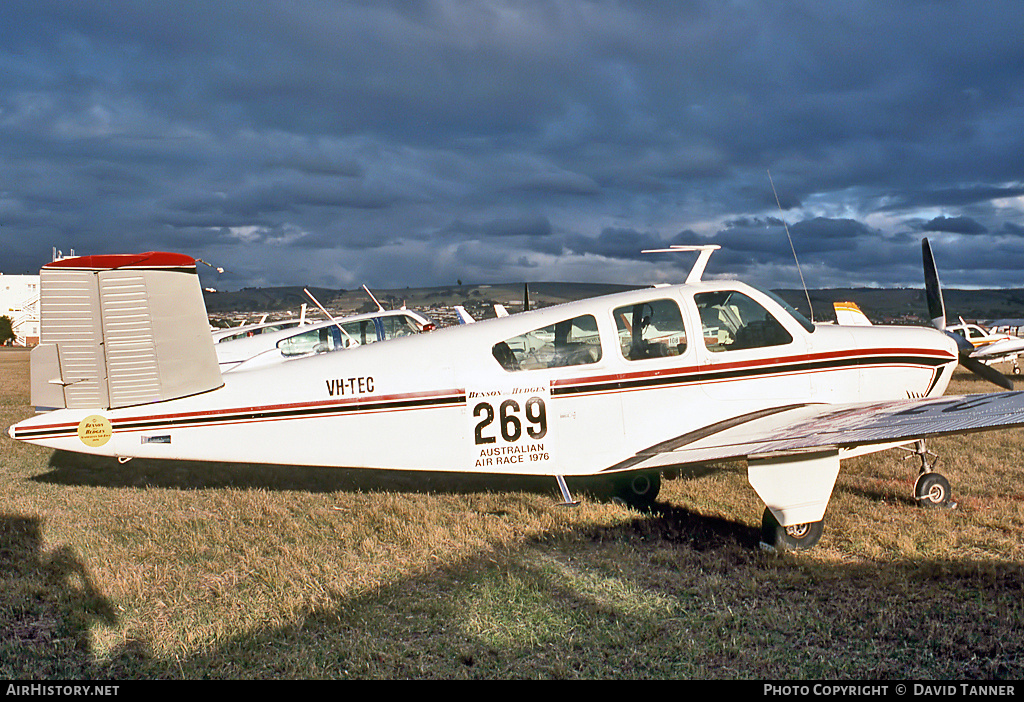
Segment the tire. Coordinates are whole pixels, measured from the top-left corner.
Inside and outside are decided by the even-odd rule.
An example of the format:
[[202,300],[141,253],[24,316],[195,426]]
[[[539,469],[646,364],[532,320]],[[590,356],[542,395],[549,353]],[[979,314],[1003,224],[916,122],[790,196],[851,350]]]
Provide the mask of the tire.
[[823,533],[823,520],[786,527],[781,526],[770,510],[766,508],[762,518],[762,530],[761,541],[763,546],[780,551],[807,550],[814,547],[820,539]]
[[623,477],[615,482],[613,499],[621,502],[640,511],[646,511],[651,509],[660,491],[660,473],[635,473]]
[[941,508],[949,505],[951,494],[949,482],[945,477],[937,473],[924,473],[918,479],[915,486],[915,498],[919,506],[926,508]]

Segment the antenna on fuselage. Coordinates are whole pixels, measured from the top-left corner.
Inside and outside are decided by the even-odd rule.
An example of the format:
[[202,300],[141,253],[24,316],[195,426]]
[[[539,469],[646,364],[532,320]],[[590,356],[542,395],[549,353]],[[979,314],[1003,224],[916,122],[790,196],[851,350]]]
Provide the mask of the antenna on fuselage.
[[810,321],[813,322],[813,308],[807,287],[803,276],[802,271],[788,227],[784,217],[779,198],[770,173],[770,169],[767,169],[769,179],[777,204],[784,227],[794,258],[805,294],[808,304]]

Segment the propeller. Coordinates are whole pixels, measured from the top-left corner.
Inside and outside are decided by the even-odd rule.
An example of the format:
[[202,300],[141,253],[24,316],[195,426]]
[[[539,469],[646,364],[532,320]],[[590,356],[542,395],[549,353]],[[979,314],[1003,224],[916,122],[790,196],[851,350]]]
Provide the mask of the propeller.
[[922,253],[928,310],[932,325],[953,339],[957,343],[959,363],[974,374],[1007,390],[1013,390],[1013,384],[1010,378],[970,356],[975,350],[973,345],[964,337],[946,330],[946,315],[937,270],[931,248],[927,238],[922,238]]

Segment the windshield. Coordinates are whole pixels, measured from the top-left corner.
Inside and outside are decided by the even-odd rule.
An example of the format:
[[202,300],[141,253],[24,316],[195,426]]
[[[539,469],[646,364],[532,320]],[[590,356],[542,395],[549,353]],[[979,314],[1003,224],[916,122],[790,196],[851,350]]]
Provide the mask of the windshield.
[[778,304],[798,322],[808,333],[813,333],[815,329],[814,324],[810,321],[801,313],[776,294],[771,291],[755,286],[750,286],[769,297]]

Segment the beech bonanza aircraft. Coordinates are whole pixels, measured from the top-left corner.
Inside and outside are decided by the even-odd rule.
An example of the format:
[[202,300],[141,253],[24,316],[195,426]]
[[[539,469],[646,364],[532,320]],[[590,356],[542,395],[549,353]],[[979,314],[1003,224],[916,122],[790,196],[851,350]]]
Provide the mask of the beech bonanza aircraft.
[[64,259],[41,269],[42,344],[32,352],[32,398],[37,407],[52,409],[10,427],[12,438],[60,450],[112,456],[210,461],[553,476],[566,503],[574,503],[566,478],[602,475],[629,500],[650,504],[658,493],[661,473],[715,461],[746,461],[749,483],[765,504],[761,539],[773,548],[809,548],[817,542],[842,458],[914,444],[922,460],[915,495],[924,506],[948,502],[949,482],[930,468],[923,437],[1024,424],[1024,395],[1013,392],[941,398],[958,362],[1009,389],[1009,380],[977,362],[944,330],[945,316],[928,242],[924,241],[925,277],[934,328],[814,325],[771,293],[734,281],[702,281],[703,270],[716,246],[674,247],[670,251],[695,251],[698,257],[683,285],[646,288],[544,308],[252,370],[220,374],[192,257],[163,253]]

